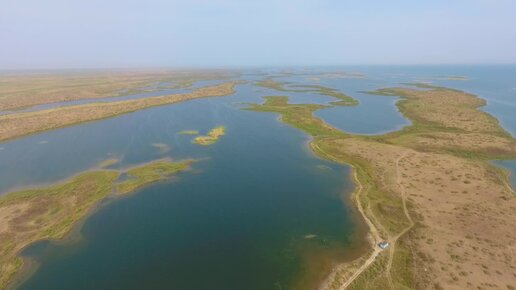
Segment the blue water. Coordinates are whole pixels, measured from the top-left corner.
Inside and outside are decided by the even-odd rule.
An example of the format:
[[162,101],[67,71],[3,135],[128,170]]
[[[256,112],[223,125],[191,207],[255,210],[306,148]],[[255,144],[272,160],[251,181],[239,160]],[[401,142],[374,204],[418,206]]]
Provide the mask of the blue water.
[[[94,166],[100,161],[112,157],[122,158],[120,168],[168,156],[175,159],[192,158],[198,159],[191,172],[185,172],[172,182],[156,184],[128,197],[113,200],[105,204],[86,221],[80,232],[81,243],[41,242],[24,252],[41,266],[19,289],[287,289],[296,281],[305,281],[304,285],[312,285],[322,278],[322,268],[308,266],[308,255],[311,262],[320,259],[328,271],[332,263],[351,257],[361,245],[354,243],[359,229],[352,213],[353,207],[346,203],[352,188],[349,168],[316,158],[305,146],[307,137],[299,131],[279,123],[274,115],[240,110],[236,103],[261,101],[261,95],[251,95],[255,87],[242,85],[235,96],[199,100],[149,109],[98,122],[93,122],[39,134],[3,143],[0,162],[12,166],[0,168],[2,190],[33,184],[57,181]],[[215,145],[207,147],[192,144],[192,136],[176,134],[185,129],[199,130],[203,133],[218,125],[227,126],[227,134]],[[165,154],[153,147],[151,143],[164,143],[172,148]],[[318,237],[308,240],[303,237],[311,233]]]
[[[24,187],[56,182],[97,166],[99,162],[113,157],[121,159],[120,168],[166,157],[175,159],[198,158],[191,171],[181,174],[169,182],[155,184],[127,197],[114,199],[102,204],[77,232],[78,239],[65,243],[41,242],[25,250],[25,254],[41,266],[19,289],[248,289],[312,289],[333,263],[352,258],[361,249],[359,242],[364,237],[349,198],[353,186],[349,178],[350,168],[316,158],[306,146],[307,135],[277,121],[277,115],[240,110],[244,103],[263,102],[263,97],[269,95],[288,95],[293,103],[312,103],[327,104],[335,99],[310,92],[282,92],[253,86],[252,82],[238,87],[234,96],[203,99],[143,110],[109,119],[79,125],[33,135],[0,144],[0,193]],[[373,96],[359,92],[421,80],[473,92],[489,101],[485,110],[497,117],[508,131],[515,135],[516,67],[472,67],[460,66],[438,67],[386,67],[319,68],[296,70],[297,75],[285,74],[283,69],[265,70],[265,74],[274,74],[277,80],[333,87],[361,101],[357,107],[338,107],[317,111],[316,115],[344,131],[362,134],[375,134],[392,131],[411,124],[397,111],[395,97]],[[184,130],[198,130],[204,133],[219,125],[227,126],[227,134],[213,146],[203,147],[192,143],[192,136],[176,134]],[[365,74],[364,78],[321,77],[320,72],[358,71]],[[242,80],[256,81],[266,77],[259,70],[242,74]],[[466,75],[467,81],[448,81],[439,76]],[[516,168],[514,160],[500,163],[511,170],[514,183]],[[172,149],[166,153],[153,147],[153,143],[165,143]],[[195,87],[220,82],[215,80],[197,83]],[[120,99],[150,96],[154,94],[116,97]],[[305,239],[306,235],[316,235],[316,239]]]

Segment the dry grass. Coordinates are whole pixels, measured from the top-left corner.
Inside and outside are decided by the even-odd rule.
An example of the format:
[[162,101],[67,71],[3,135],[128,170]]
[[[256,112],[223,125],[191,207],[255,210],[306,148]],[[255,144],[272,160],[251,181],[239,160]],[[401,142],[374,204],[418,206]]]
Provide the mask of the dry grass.
[[[356,170],[364,192],[358,200],[377,231],[392,243],[391,248],[377,257],[374,262],[349,285],[350,289],[512,289],[516,273],[513,254],[516,250],[516,199],[508,184],[507,177],[489,163],[490,158],[516,158],[515,140],[500,127],[496,119],[477,108],[486,102],[473,95],[455,90],[428,86],[426,90],[398,88],[380,90],[374,93],[378,95],[398,95],[403,98],[397,104],[401,112],[414,123],[400,131],[380,136],[365,137],[342,133],[314,116],[313,112],[324,107],[311,104],[288,104],[285,97],[269,97],[264,105],[251,105],[250,110],[280,113],[283,121],[306,132],[314,137],[311,148],[320,156],[334,161],[351,164]],[[359,267],[359,261],[342,265],[332,273],[322,289],[340,289]]]
[[154,70],[140,71],[106,71],[47,73],[0,74],[0,110],[14,110],[21,108],[50,103],[70,101],[85,99],[97,99],[117,96],[123,94],[144,92],[153,90],[150,86],[160,82],[172,83],[165,88],[183,88],[188,87],[194,82],[202,80],[227,78],[231,73],[222,71],[188,71]]
[[436,127],[440,127],[438,131],[451,131],[485,133],[491,135],[497,135],[508,136],[508,133],[500,127],[498,121],[492,116],[477,109],[485,104],[485,101],[471,94],[460,91],[426,85],[427,90],[418,90],[402,88],[383,89],[376,91],[380,94],[395,95],[401,96],[403,100],[397,103],[398,106],[405,116],[415,123],[415,128],[420,129],[426,127],[435,132]]
[[415,148],[419,151],[426,151],[462,154],[466,153],[478,155],[487,153],[490,158],[496,157],[498,155],[502,158],[505,156],[514,156],[516,153],[516,142],[514,139],[483,133],[468,133],[432,132],[418,134],[404,135],[393,140],[394,141],[405,146]]
[[93,103],[82,105],[61,107],[59,108],[23,113],[19,113],[0,116],[0,141],[14,138],[38,132],[76,124],[88,121],[98,120],[147,108],[181,102],[194,99],[228,95],[234,93],[234,89],[235,83],[230,82],[218,85],[200,88],[195,90],[191,93],[169,95],[130,100],[100,103]]

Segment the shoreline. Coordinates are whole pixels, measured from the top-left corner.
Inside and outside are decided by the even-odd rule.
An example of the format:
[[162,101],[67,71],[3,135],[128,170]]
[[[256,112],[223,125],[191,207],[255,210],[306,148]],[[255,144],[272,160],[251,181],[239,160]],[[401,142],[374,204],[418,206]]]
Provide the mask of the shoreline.
[[[10,226],[6,225],[0,233],[5,234],[5,242],[12,247],[3,248],[1,260],[6,266],[0,273],[1,282],[0,289],[16,289],[26,281],[36,272],[38,263],[29,255],[23,254],[26,250],[39,243],[73,243],[82,241],[80,232],[86,221],[101,208],[121,198],[126,198],[127,193],[134,193],[152,184],[170,180],[175,175],[188,169],[192,161],[174,162],[169,158],[152,161],[143,164],[131,166],[124,170],[89,170],[80,172],[60,183],[44,187],[40,187],[19,191],[8,192],[0,198],[0,207],[11,211],[11,216],[7,215],[6,224],[12,222],[14,227],[32,227],[25,231],[13,233],[9,231]],[[159,177],[146,180],[140,185],[122,193],[117,192],[117,186],[125,181],[119,181],[120,175],[132,169],[144,170],[146,173],[151,171],[157,174],[156,170],[169,170]],[[66,195],[69,191],[75,192],[72,196]],[[43,210],[31,212],[34,207]],[[42,220],[42,223],[34,223],[35,220]],[[80,206],[76,206],[70,202],[82,204]],[[160,168],[153,168],[155,163]],[[41,198],[44,203],[40,206]],[[19,207],[19,211],[12,211]],[[23,220],[18,219],[23,216]]]
[[6,115],[0,115],[0,142],[3,142],[52,130],[116,117],[122,115],[150,108],[174,104],[196,99],[227,96],[235,93],[235,87],[240,83],[236,81],[232,81],[216,85],[197,88],[190,93],[180,94],[163,95],[140,99],[109,102],[100,102],[67,106],[30,112],[25,112]]
[[[341,289],[345,289],[348,285],[352,283],[355,278],[358,277],[367,266],[373,262],[381,251],[379,249],[377,245],[382,239],[380,238],[379,231],[366,213],[360,200],[360,197],[363,192],[363,186],[359,179],[356,166],[350,163],[344,163],[351,168],[352,172],[351,173],[353,183],[355,187],[351,194],[351,200],[354,207],[358,212],[362,222],[366,224],[368,229],[364,238],[364,240],[368,242],[368,246],[366,252],[362,254],[360,254],[358,258],[351,259],[343,261],[333,268],[330,273],[326,275],[326,277],[319,285],[317,289],[319,290],[323,290],[327,289],[328,285],[335,277],[339,269],[356,261],[359,261],[365,257],[368,257],[367,261],[363,263],[363,267],[353,275],[351,280],[344,285],[338,288]],[[311,142],[310,143],[310,148],[315,155],[318,153],[325,155],[327,159],[339,164],[344,164],[323,150],[317,145]]]
[[[489,160],[516,158],[515,141],[493,116],[481,110],[486,101],[476,96],[462,91],[435,86],[425,90],[398,88],[377,89],[374,94],[400,97],[396,105],[405,118],[412,123],[400,130],[382,135],[364,136],[342,132],[334,128],[312,113],[325,107],[312,104],[288,103],[288,96],[266,96],[262,104],[252,104],[246,109],[251,111],[276,113],[281,122],[303,131],[311,137],[307,143],[317,156],[335,162],[352,166],[357,190],[354,196],[354,203],[370,230],[373,240],[383,237],[391,244],[384,255],[379,255],[379,248],[373,248],[369,258],[360,258],[353,262],[340,264],[346,266],[341,272],[338,265],[320,287],[331,289],[361,289],[365,287],[395,289],[405,288],[412,289],[418,284],[451,287],[458,284],[465,288],[469,279],[459,278],[456,268],[452,271],[427,262],[436,260],[441,265],[460,265],[478,277],[475,282],[478,286],[491,280],[478,262],[463,263],[472,257],[466,250],[475,246],[475,239],[492,244],[487,248],[502,257],[509,255],[507,245],[512,234],[506,234],[510,224],[515,223],[510,211],[514,196],[507,183],[508,176],[494,173],[494,166],[485,166]],[[508,269],[507,261],[493,261],[488,253],[475,251],[475,260],[499,269]],[[500,235],[501,241],[492,242],[483,228],[486,224]],[[496,284],[500,287],[510,281],[510,275],[499,271],[500,279]],[[469,245],[455,249],[457,243]],[[469,223],[465,223],[463,216],[473,220]],[[505,219],[505,223],[494,222],[498,219]],[[438,244],[443,250],[433,251]],[[503,203],[495,202],[501,198],[507,202]],[[442,220],[447,221],[443,230]],[[478,202],[472,204],[473,196]],[[452,212],[449,204],[455,205]],[[433,110],[424,110],[430,106]]]

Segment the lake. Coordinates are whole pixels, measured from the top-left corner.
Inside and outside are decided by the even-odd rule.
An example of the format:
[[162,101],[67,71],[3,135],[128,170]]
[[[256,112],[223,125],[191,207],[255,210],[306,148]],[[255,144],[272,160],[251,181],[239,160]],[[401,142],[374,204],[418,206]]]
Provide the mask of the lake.
[[[332,266],[339,262],[352,259],[364,251],[364,227],[350,199],[354,186],[350,178],[351,168],[316,158],[307,147],[308,138],[305,134],[278,121],[275,114],[244,111],[242,103],[263,102],[263,95],[288,95],[294,103],[327,103],[335,99],[310,92],[279,92],[249,84],[238,85],[236,94],[225,97],[203,99],[148,109],[125,115],[33,135],[0,144],[0,193],[32,185],[53,183],[94,167],[103,160],[114,157],[121,159],[121,168],[165,157],[180,159],[193,158],[197,160],[190,171],[184,172],[168,181],[152,185],[126,197],[110,199],[100,205],[67,242],[48,241],[36,243],[25,251],[23,255],[38,265],[37,270],[17,289],[177,289],[181,290],[222,289],[313,289]],[[301,84],[317,84],[336,88],[358,99],[361,105],[354,107],[337,107],[319,111],[315,114],[343,131],[369,135],[396,130],[410,124],[397,110],[394,97],[372,96],[360,92],[420,80],[465,90],[479,95],[489,102],[484,109],[498,118],[504,127],[514,135],[516,131],[514,108],[516,104],[516,69],[512,67],[433,67],[379,67],[313,68],[300,75],[281,74],[281,69],[268,69],[266,74],[277,75],[277,80]],[[206,147],[192,144],[192,136],[177,134],[184,130],[199,130],[202,134],[219,125],[227,126],[227,134],[216,144]],[[322,72],[361,71],[366,77],[325,77]],[[242,74],[243,80],[260,80],[264,75]],[[452,81],[441,76],[466,76],[468,80]],[[171,150],[165,152],[154,147],[155,143],[167,144]],[[117,97],[113,100],[149,96],[153,94]],[[514,161],[505,161],[504,165],[515,170]]]

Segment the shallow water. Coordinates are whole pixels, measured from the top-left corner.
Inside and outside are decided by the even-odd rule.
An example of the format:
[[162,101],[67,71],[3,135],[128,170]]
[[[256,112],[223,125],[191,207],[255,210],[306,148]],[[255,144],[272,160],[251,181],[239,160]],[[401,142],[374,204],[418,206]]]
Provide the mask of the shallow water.
[[[350,168],[315,158],[306,146],[307,136],[277,120],[277,114],[244,111],[242,103],[263,102],[263,95],[288,95],[293,103],[312,103],[327,104],[335,99],[310,92],[302,93],[280,92],[247,84],[239,86],[234,96],[203,99],[148,109],[100,121],[87,123],[0,143],[0,192],[35,184],[53,183],[94,167],[103,160],[114,157],[122,160],[114,167],[124,167],[168,156],[175,159],[196,158],[192,170],[182,173],[171,181],[153,185],[127,197],[111,200],[101,205],[77,233],[81,238],[67,243],[41,242],[25,250],[25,254],[41,266],[19,289],[273,289],[291,289],[295,281],[303,281],[306,287],[321,277],[319,266],[351,257],[359,248],[356,239],[361,227],[349,199],[353,186],[349,178]],[[319,111],[315,114],[342,130],[362,134],[374,134],[395,130],[410,123],[397,111],[394,97],[372,96],[360,92],[430,77],[434,83],[467,90],[488,99],[486,110],[501,120],[503,126],[515,134],[516,124],[510,108],[516,104],[510,86],[515,72],[505,73],[498,68],[472,69],[461,67],[354,67],[350,68],[317,68],[303,71],[304,75],[281,75],[281,70],[267,70],[280,80],[324,85],[341,90],[361,101],[357,107],[337,107]],[[227,133],[215,145],[204,147],[192,143],[193,136],[176,134],[184,130],[199,130],[202,135],[217,125],[227,126]],[[306,79],[312,75],[331,70],[361,71],[367,74],[365,78],[321,78],[317,81]],[[463,75],[469,77],[469,81],[450,81],[434,78],[443,75]],[[152,146],[153,142],[167,144],[172,150],[163,152]],[[244,79],[258,81],[265,76],[251,71]],[[505,165],[516,172],[513,160]],[[214,82],[199,82],[195,86],[210,85]],[[495,78],[500,75],[507,75],[502,81]],[[306,235],[316,235],[315,239],[306,239]]]

